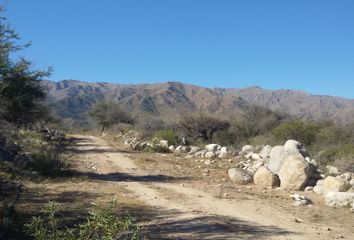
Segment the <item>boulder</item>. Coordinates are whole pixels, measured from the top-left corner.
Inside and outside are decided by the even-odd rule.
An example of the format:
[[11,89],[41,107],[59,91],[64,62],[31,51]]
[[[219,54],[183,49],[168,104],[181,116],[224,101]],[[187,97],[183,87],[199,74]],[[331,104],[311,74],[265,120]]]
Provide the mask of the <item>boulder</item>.
[[297,141],[293,140],[288,140],[284,145],[284,150],[287,152],[299,153],[305,158],[309,156],[309,155],[306,149],[303,144]]
[[345,179],[338,177],[329,176],[324,180],[323,185],[324,189],[328,191],[342,192],[346,192],[351,186]]
[[267,146],[264,146],[261,150],[259,154],[261,158],[266,159],[270,157],[270,152],[272,151],[272,147],[269,145],[265,145]]
[[329,174],[335,176],[339,175],[340,174],[338,168],[333,166],[326,166],[326,168]]
[[220,149],[220,153],[228,153],[228,151],[227,147],[221,147]]
[[254,161],[251,166],[251,167],[253,171],[251,172],[256,172],[258,169],[264,165],[265,165],[264,159],[263,161],[262,159],[260,160]]
[[169,149],[168,141],[166,140],[160,140],[159,146],[160,145],[162,147],[167,149],[168,147]]
[[196,151],[195,156],[200,158],[204,158],[204,157],[206,153],[206,151],[205,150],[201,150],[197,152]]
[[214,152],[210,151],[208,152],[206,152],[204,156],[204,158],[211,159],[216,158],[216,154]]
[[218,158],[222,159],[226,159],[230,157],[230,154],[226,152],[221,152],[218,156]]
[[172,152],[176,151],[175,150],[175,148],[172,144],[170,147],[169,145],[169,150]]
[[195,146],[191,146],[190,148],[190,152],[189,150],[188,154],[194,154],[198,152],[199,150],[200,152],[200,147]]
[[276,146],[274,147],[273,147],[270,153],[270,157],[268,166],[271,171],[276,174],[278,174],[282,164],[283,156],[285,153],[284,147],[282,146]]
[[176,146],[175,153],[178,154],[184,154],[188,152],[188,150],[186,146],[178,146],[177,148]]
[[255,153],[254,152],[251,156],[252,159],[255,160],[260,160],[261,158],[259,154]]
[[246,154],[249,153],[254,152],[254,147],[250,145],[246,145],[242,148],[242,152]]
[[232,168],[228,170],[228,174],[232,182],[239,184],[247,184],[251,182],[252,182],[253,178],[252,179],[252,174],[242,169],[234,168]]
[[266,187],[278,187],[280,186],[280,182],[279,178],[266,167],[265,166],[261,166],[256,172],[253,178],[255,184],[258,185]]
[[327,206],[334,207],[341,207],[354,208],[354,193],[350,192],[337,192],[331,191],[329,192],[328,192],[325,198],[325,202]]
[[282,165],[280,170],[279,171],[278,175],[280,179],[282,188],[290,190],[303,190],[306,186],[311,174],[311,169],[308,162],[298,155],[288,155],[290,156],[285,157]]
[[216,144],[209,144],[205,146],[205,150],[208,152],[215,152],[219,149],[220,145]]

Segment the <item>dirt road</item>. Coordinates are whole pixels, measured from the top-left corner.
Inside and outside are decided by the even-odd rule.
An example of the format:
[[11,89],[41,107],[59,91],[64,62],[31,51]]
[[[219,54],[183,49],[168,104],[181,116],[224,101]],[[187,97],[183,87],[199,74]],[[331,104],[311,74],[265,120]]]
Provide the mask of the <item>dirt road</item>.
[[74,136],[79,139],[76,160],[81,170],[90,171],[90,178],[102,180],[100,184],[101,191],[105,191],[105,187],[109,188],[111,192],[115,184],[120,184],[133,193],[131,197],[139,199],[154,209],[157,216],[148,223],[153,230],[152,238],[161,239],[332,239],[336,237],[333,232],[328,232],[325,226],[314,226],[310,223],[297,219],[290,214],[276,210],[255,200],[242,201],[233,199],[219,199],[206,192],[186,186],[182,179],[178,180],[162,175],[151,175],[139,169],[129,154],[112,147],[103,139],[91,136]]

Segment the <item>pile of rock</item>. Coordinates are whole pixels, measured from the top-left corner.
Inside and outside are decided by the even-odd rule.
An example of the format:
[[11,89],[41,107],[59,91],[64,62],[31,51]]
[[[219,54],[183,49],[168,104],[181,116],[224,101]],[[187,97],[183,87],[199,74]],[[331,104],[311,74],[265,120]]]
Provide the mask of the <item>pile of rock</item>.
[[349,172],[341,175],[333,176],[327,176],[324,180],[319,180],[314,188],[314,192],[321,195],[325,198],[326,205],[332,207],[345,207],[349,208],[354,209],[354,174]]
[[314,186],[319,179],[323,179],[318,169],[318,163],[314,160],[310,158],[304,146],[300,143],[294,140],[289,140],[282,146],[278,146],[272,147],[268,145],[261,147],[254,147],[250,145],[244,146],[241,151],[241,154],[245,160],[240,162],[237,167],[241,168],[253,176],[254,183],[257,185],[276,187],[280,186],[281,188],[291,190],[303,190],[308,186]]

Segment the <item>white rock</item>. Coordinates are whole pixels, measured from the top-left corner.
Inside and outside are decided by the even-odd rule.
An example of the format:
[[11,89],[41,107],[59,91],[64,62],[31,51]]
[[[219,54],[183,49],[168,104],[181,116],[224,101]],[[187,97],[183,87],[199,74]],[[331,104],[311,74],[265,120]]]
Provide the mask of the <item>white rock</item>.
[[196,151],[195,156],[200,158],[204,158],[204,157],[206,153],[206,151],[205,150],[201,150],[197,152]]
[[328,176],[325,180],[324,178],[323,186],[325,190],[329,191],[344,192],[348,190],[351,186],[350,185],[345,179],[338,177]]
[[255,173],[254,178],[253,176],[254,182],[257,186],[258,185],[266,187],[279,187],[280,183],[279,178],[266,167],[264,166],[263,166],[259,168],[258,169]]
[[295,140],[288,140],[284,145],[284,150],[287,152],[300,153],[304,158],[307,157],[308,157],[308,153],[306,149],[303,144]]
[[228,153],[228,151],[227,147],[221,147],[220,152],[221,153]]
[[285,151],[283,146],[276,146],[274,147],[273,147],[270,153],[270,157],[268,166],[271,171],[277,175],[282,165],[283,157]]
[[254,152],[254,147],[250,145],[246,145],[242,148],[241,152],[242,150],[242,152],[247,154],[248,153]]
[[252,182],[253,178],[252,179],[252,174],[244,170],[236,168],[232,168],[228,170],[228,174],[230,178],[234,183],[241,184],[246,184]]
[[199,150],[200,152],[200,148],[196,146],[191,146],[190,148],[190,152],[189,150],[188,154],[194,154],[198,152]]
[[252,159],[256,160],[260,160],[261,158],[259,154],[253,153],[251,156]]
[[314,188],[315,187],[310,186],[306,187],[304,191],[306,192],[310,192],[314,190]]
[[222,159],[226,159],[230,157],[229,153],[225,152],[221,152],[218,156],[218,158]]
[[187,147],[185,146],[178,146],[177,148],[176,146],[175,153],[179,154],[183,154],[188,152],[187,149]]
[[208,151],[210,152],[206,152],[204,156],[204,158],[212,159],[216,157],[216,154],[214,152]]
[[211,163],[211,161],[209,160],[207,160],[205,161],[204,162],[205,165],[210,165]]
[[175,150],[175,148],[172,144],[170,147],[169,145],[169,150],[172,152],[176,151]]
[[336,176],[340,174],[338,168],[333,166],[326,166],[327,170],[330,175]]
[[261,157],[261,158],[266,159],[270,157],[270,153],[272,149],[273,148],[269,145],[267,145],[263,147],[259,154]]
[[168,141],[166,140],[160,140],[160,146],[166,148],[170,147],[168,145]]
[[205,146],[205,150],[208,152],[213,152],[215,153],[218,149],[220,146],[221,145],[215,144],[209,144]]
[[343,207],[354,208],[354,193],[348,192],[335,192],[332,191],[328,192],[325,198],[326,205],[332,207]]

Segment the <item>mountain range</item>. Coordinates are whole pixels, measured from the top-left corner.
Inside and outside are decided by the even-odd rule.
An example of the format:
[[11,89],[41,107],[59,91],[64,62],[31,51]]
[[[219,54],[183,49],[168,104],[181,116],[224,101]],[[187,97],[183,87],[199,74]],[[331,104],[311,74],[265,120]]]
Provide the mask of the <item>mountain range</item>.
[[256,86],[242,89],[232,88],[208,88],[175,82],[171,82],[152,84],[139,84],[135,85],[106,83],[102,82],[98,83],[94,83],[72,80],[64,80],[59,82],[49,81],[43,81],[43,85],[47,90],[48,102],[53,105],[56,112],[59,117],[68,121],[77,122],[87,122],[87,114],[89,110],[96,102],[103,101],[111,101],[119,103],[123,108],[130,112],[135,114],[142,113],[149,113],[153,115],[172,118],[177,115],[186,111],[208,111],[213,113],[228,114],[242,114],[245,110],[255,105],[270,109],[274,111],[282,112],[301,119],[321,121],[327,120],[331,120],[338,124],[342,125],[349,124],[354,122],[354,100],[340,97],[316,95],[296,90],[266,90]]

